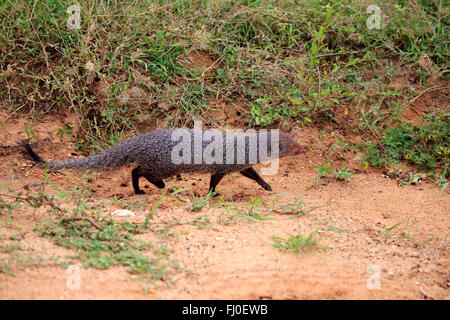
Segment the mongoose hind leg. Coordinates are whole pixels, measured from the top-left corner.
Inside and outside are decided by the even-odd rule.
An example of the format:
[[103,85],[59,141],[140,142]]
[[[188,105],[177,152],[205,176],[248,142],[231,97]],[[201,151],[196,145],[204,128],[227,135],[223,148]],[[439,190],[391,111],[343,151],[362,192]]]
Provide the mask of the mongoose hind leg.
[[147,180],[158,188],[161,189],[165,188],[165,184],[163,180],[162,179],[156,180],[152,178],[145,175],[143,175]]
[[239,172],[241,173],[241,174],[255,181],[266,190],[268,191],[272,191],[272,189],[270,185],[264,181],[252,167],[250,167]]
[[162,179],[155,179],[149,175],[144,172],[146,171],[141,168],[142,167],[138,167],[132,170],[132,183],[135,194],[145,194],[145,192],[139,188],[139,178],[142,177],[146,178],[149,182],[153,184],[157,187],[161,189],[165,187],[165,184]]
[[[215,187],[216,189],[216,187],[223,177],[224,177],[225,173],[215,173],[211,175],[210,183],[210,187],[209,188],[210,192],[216,192]],[[218,196],[217,192],[214,196]]]

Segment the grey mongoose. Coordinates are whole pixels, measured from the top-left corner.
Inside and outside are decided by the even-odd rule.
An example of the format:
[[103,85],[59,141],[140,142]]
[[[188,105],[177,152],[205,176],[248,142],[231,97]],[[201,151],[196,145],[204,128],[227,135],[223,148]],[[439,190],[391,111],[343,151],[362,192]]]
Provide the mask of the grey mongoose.
[[[141,135],[133,137],[109,148],[98,154],[82,158],[69,159],[60,161],[46,161],[33,151],[28,142],[23,142],[24,149],[34,161],[45,164],[49,170],[57,170],[65,168],[70,169],[111,169],[130,164],[135,166],[131,173],[133,190],[137,194],[146,194],[139,187],[139,178],[143,177],[160,189],[165,187],[163,179],[184,173],[191,172],[211,173],[210,186],[210,191],[215,192],[215,188],[225,174],[238,171],[243,175],[255,181],[266,190],[271,191],[270,185],[264,181],[252,167],[255,161],[250,161],[250,149],[255,147],[259,148],[260,144],[267,145],[267,155],[272,156],[271,143],[272,130],[267,130],[264,135],[259,131],[255,133],[256,137],[256,145],[252,144],[255,140],[251,140],[246,133],[222,133],[215,131],[222,139],[223,161],[216,161],[212,163],[206,159],[196,160],[198,156],[195,143],[199,146],[195,139],[200,134],[203,138],[209,130],[179,129],[158,129]],[[287,155],[304,153],[306,149],[294,141],[288,134],[278,131],[278,157],[282,157]],[[172,137],[176,130],[183,130],[190,142],[191,150],[190,155],[184,153],[184,149],[179,155],[188,157],[188,163],[175,163],[172,150],[181,141],[181,137],[177,140]],[[200,142],[202,155],[207,149],[209,144],[216,140],[210,138],[209,142],[202,138]],[[245,148],[245,161],[238,161],[239,148]],[[236,152],[227,150],[227,141],[231,141]],[[260,152],[257,152],[256,160],[257,164],[267,159],[260,156]],[[239,145],[238,138],[244,139]],[[215,150],[210,154],[216,157]],[[268,139],[265,143],[263,139]]]

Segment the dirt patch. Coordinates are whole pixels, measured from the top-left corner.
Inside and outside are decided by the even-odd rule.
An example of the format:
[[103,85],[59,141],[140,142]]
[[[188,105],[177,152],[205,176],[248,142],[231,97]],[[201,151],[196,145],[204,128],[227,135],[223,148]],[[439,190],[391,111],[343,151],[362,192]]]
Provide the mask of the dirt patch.
[[[355,172],[351,181],[324,180],[312,187],[316,177],[314,167],[323,163],[331,155],[325,139],[317,140],[318,133],[313,128],[292,132],[299,142],[310,145],[310,151],[302,157],[288,157],[281,160],[278,175],[264,177],[275,191],[267,192],[251,181],[235,173],[225,177],[218,188],[226,202],[232,201],[242,209],[258,197],[268,207],[294,202],[300,195],[306,206],[303,214],[296,216],[277,213],[272,210],[262,210],[261,215],[269,220],[261,221],[244,217],[230,218],[234,213],[223,206],[214,207],[219,200],[214,198],[201,212],[193,212],[174,195],[168,195],[152,220],[148,232],[139,237],[157,244],[166,244],[171,251],[169,257],[179,267],[168,274],[168,280],[146,287],[123,267],[112,267],[106,270],[81,268],[81,289],[69,289],[67,282],[70,276],[67,270],[61,267],[58,258],[73,254],[73,251],[56,246],[49,240],[37,236],[33,229],[48,217],[44,209],[19,208],[10,213],[3,211],[0,216],[0,234],[4,245],[20,244],[23,257],[34,258],[26,262],[12,262],[10,272],[16,276],[0,273],[0,298],[5,299],[307,299],[449,299],[448,289],[450,282],[448,239],[450,222],[448,213],[449,191],[443,192],[431,183],[400,187],[395,180],[387,178],[378,169],[358,170],[357,155],[344,154],[348,168]],[[130,168],[123,168],[112,173],[104,172],[87,183],[93,193],[85,201],[95,202],[115,196],[127,201],[145,201],[144,210],[149,210],[161,194],[160,190],[142,182],[148,195],[138,196],[133,194],[130,182]],[[44,172],[16,152],[10,152],[3,157],[0,167],[2,174],[1,184],[17,191],[26,184],[42,182]],[[53,138],[61,122],[49,118],[32,124],[40,144],[40,151],[45,158],[58,159],[76,156],[70,146]],[[298,228],[306,235],[317,230],[320,245],[329,249],[299,254],[282,251],[272,246],[274,236],[287,238],[287,233],[296,234]],[[168,181],[168,187],[190,188],[195,194],[206,194],[209,181],[208,175],[184,175],[181,181]],[[83,173],[69,171],[65,173],[49,173],[48,178],[50,183],[69,189],[81,181]],[[23,135],[24,120],[18,122],[9,122],[0,132],[3,145],[14,143],[15,139]],[[117,218],[142,224],[146,216],[135,209],[137,215]],[[200,216],[206,216],[209,222],[203,226],[193,222]],[[118,207],[110,203],[105,209],[105,217]],[[192,193],[186,189],[180,195],[192,201]],[[392,233],[386,233],[387,228],[401,223]],[[332,159],[334,165],[339,166],[342,160],[338,157]],[[3,252],[0,258],[8,258],[8,254]]]
[[421,90],[413,101],[411,108],[406,108],[402,118],[407,122],[411,123],[415,125],[419,123],[421,118],[423,118],[429,113],[436,111],[440,111],[444,113],[448,113],[450,109],[450,105],[448,103],[450,95],[450,89],[446,82],[438,81],[434,81],[432,85],[431,84],[429,88]]

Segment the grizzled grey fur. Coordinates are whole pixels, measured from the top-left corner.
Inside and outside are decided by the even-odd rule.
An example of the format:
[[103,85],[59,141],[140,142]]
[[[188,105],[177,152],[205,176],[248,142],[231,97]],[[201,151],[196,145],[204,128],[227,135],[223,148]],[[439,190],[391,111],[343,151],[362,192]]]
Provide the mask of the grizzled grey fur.
[[[249,163],[249,137],[245,136],[245,162],[237,165],[237,140],[234,138],[234,163],[227,163],[226,154],[226,134],[222,132],[223,142],[223,164],[207,164],[204,159],[201,164],[194,164],[194,132],[206,132],[189,129],[182,129],[191,136],[191,163],[175,164],[172,160],[172,150],[180,141],[172,141],[171,137],[173,132],[180,129],[159,129],[129,139],[109,148],[98,154],[84,158],[71,159],[60,161],[48,161],[44,160],[32,150],[28,143],[24,143],[25,149],[33,160],[43,163],[50,169],[56,170],[65,168],[70,169],[111,169],[130,164],[136,167],[132,172],[132,182],[135,193],[140,194],[144,193],[139,187],[139,177],[144,177],[160,189],[165,187],[163,179],[186,172],[194,172],[211,173],[210,190],[214,192],[216,186],[225,174],[238,171],[245,176],[256,181],[266,190],[272,189],[251,167],[254,163]],[[279,131],[279,157],[305,152],[304,148],[298,144],[287,134]],[[271,159],[271,131],[267,131],[267,154]],[[258,147],[263,136],[258,131],[256,145]],[[212,142],[202,140],[202,151]],[[257,163],[261,162],[260,155],[257,151]]]

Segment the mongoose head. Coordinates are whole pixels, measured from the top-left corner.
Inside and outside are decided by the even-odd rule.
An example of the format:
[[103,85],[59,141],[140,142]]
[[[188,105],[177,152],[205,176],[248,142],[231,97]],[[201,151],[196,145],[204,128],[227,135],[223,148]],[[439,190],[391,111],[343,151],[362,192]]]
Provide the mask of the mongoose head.
[[292,154],[296,154],[295,155],[304,153],[307,151],[306,148],[296,142],[292,139],[292,137],[285,133],[281,132],[279,132],[279,151],[280,157]]

